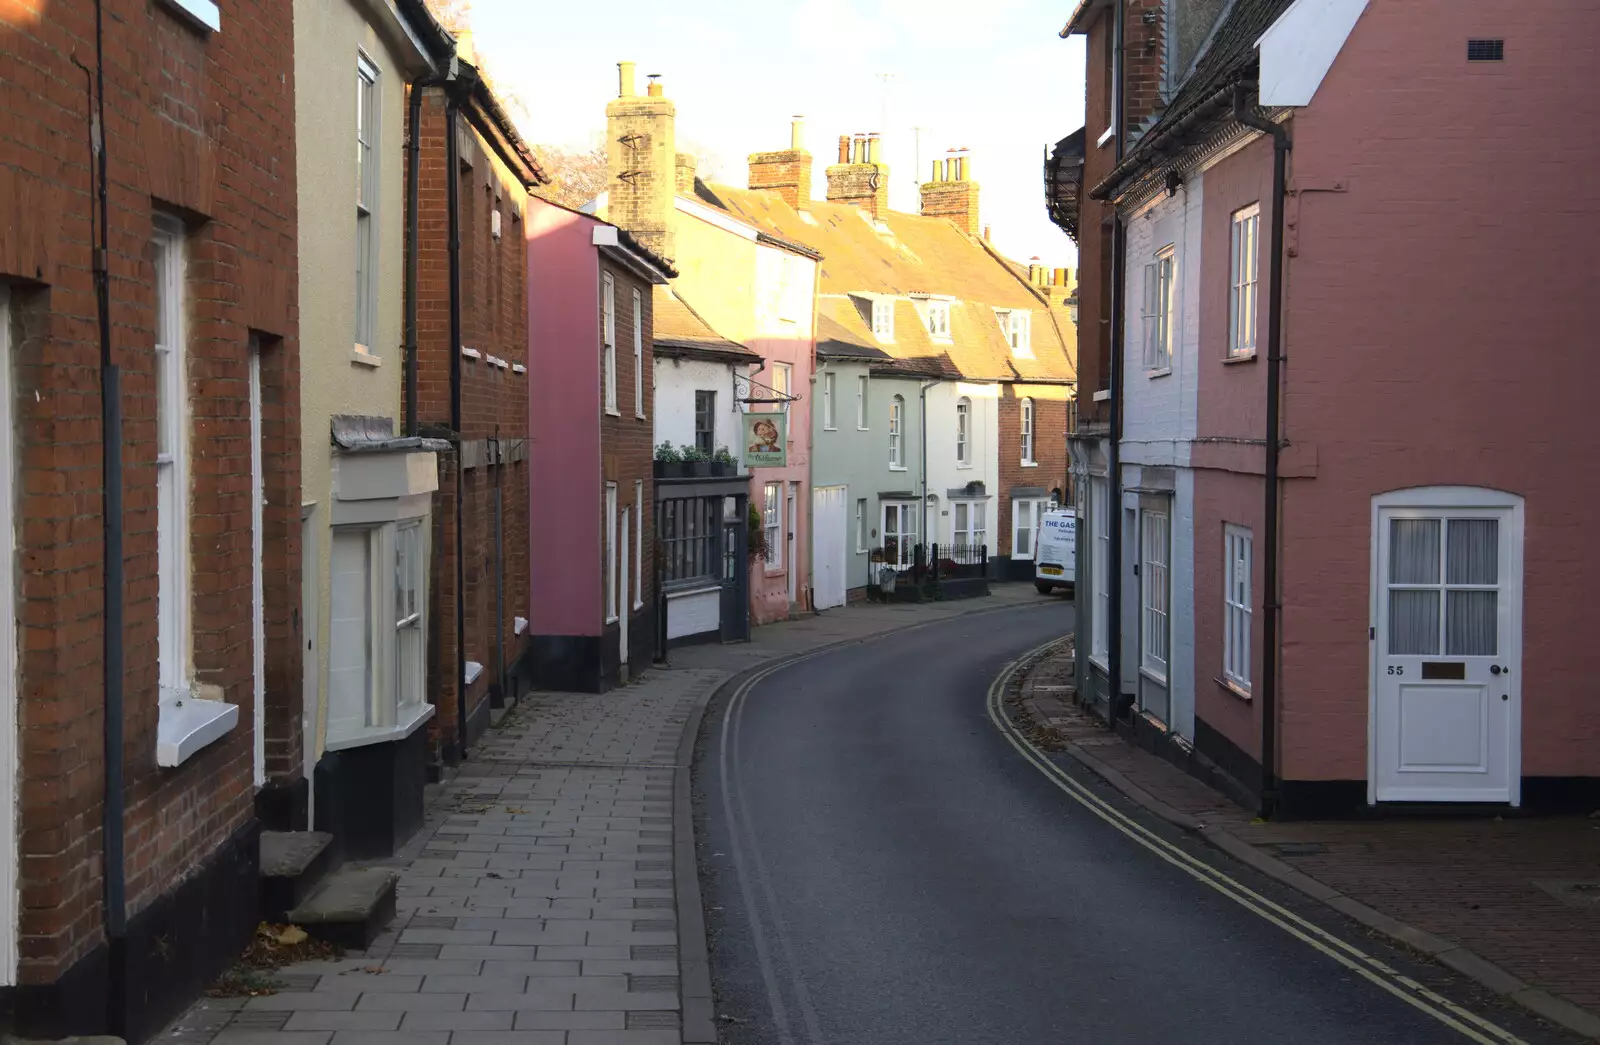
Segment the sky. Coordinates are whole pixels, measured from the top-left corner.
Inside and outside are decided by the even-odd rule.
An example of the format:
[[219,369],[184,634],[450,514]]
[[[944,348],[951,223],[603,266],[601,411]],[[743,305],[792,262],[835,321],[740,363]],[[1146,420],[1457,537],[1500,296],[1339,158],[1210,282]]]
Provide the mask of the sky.
[[1082,38],[1059,39],[1073,0],[614,0],[595,5],[526,0],[470,0],[474,48],[498,85],[517,95],[528,109],[520,128],[530,143],[573,147],[597,145],[603,140],[605,103],[617,95],[617,61],[636,61],[639,93],[654,72],[676,106],[678,150],[697,154],[702,178],[743,187],[748,153],[788,148],[791,116],[805,116],[805,143],[815,160],[815,196],[825,193],[824,167],[836,160],[839,135],[878,130],[890,176],[891,208],[916,212],[919,183],[928,179],[932,162],[954,146],[969,149],[972,175],[980,185],[980,223],[992,225],[996,248],[1021,262],[1037,255],[1049,266],[1076,266],[1074,244],[1046,218],[1042,192],[1043,149],[1083,124],[1084,52]]

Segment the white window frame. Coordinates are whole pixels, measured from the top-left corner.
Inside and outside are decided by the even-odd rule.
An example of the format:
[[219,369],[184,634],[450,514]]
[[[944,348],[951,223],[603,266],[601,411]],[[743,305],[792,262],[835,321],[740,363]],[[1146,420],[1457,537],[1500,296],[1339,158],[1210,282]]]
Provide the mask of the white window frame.
[[957,545],[980,546],[987,546],[987,501],[983,500],[952,501],[952,530],[953,540]]
[[835,373],[826,370],[822,375],[823,430],[836,430],[835,403]]
[[1256,353],[1259,253],[1259,203],[1253,203],[1232,214],[1230,237],[1230,270],[1228,359],[1252,358]]
[[888,465],[891,470],[901,471],[906,470],[903,451],[903,437],[905,400],[903,396],[896,394],[891,399],[889,406],[888,437]]
[[881,343],[891,343],[895,342],[894,323],[894,298],[872,298],[871,303],[872,335]]
[[644,501],[644,484],[642,480],[635,480],[634,485],[635,524],[634,529],[634,550],[633,609],[637,610],[643,607],[643,573],[642,542],[643,523],[646,517]]
[[[1013,498],[1011,515],[1012,559],[1031,561],[1036,557],[1040,517],[1048,504],[1050,499],[1043,497]],[[1019,536],[1025,528],[1028,534],[1028,547],[1026,552],[1021,551]],[[1030,525],[1026,527],[1020,525],[1024,514],[1028,517]]]
[[891,531],[889,520],[892,513],[896,521],[894,532],[897,540],[896,561],[892,564],[899,570],[909,569],[915,564],[915,547],[918,541],[920,505],[913,501],[884,501],[880,507],[880,529],[883,545],[887,543]]
[[158,650],[161,701],[169,704],[191,697],[193,684],[192,645],[192,575],[189,486],[191,407],[187,381],[186,248],[184,229],[179,221],[161,215],[156,219],[152,243],[156,254],[157,329],[155,342],[157,395]]
[[604,489],[603,548],[604,560],[604,605],[605,623],[610,624],[619,620],[618,594],[619,566],[618,543],[618,487],[615,481],[607,481]]
[[[394,533],[394,572],[395,580],[394,651],[395,673],[394,687],[396,719],[403,719],[407,709],[425,703],[427,688],[426,664],[427,625],[426,621],[427,567],[427,550],[428,534],[421,517],[397,522]],[[408,590],[415,600],[403,607],[399,602],[401,590]],[[400,582],[408,565],[410,569],[410,587],[402,589]],[[409,654],[404,640],[408,636],[412,640]]]
[[1102,476],[1090,477],[1089,490],[1090,527],[1092,540],[1090,574],[1092,592],[1091,613],[1092,624],[1090,658],[1103,669],[1108,669],[1111,578],[1107,575],[1109,570],[1110,506],[1109,480]]
[[633,318],[634,409],[636,418],[642,419],[646,417],[643,380],[644,360],[643,348],[642,297],[641,291],[635,287],[632,292]]
[[[771,367],[771,377],[774,391],[785,397],[792,395],[793,377],[793,364],[781,362],[774,362]],[[785,413],[789,412],[790,402],[786,397],[781,403],[781,410]]]
[[1139,574],[1141,614],[1140,671],[1163,684],[1167,681],[1171,654],[1171,515],[1168,511],[1144,510],[1140,512],[1139,540],[1140,556]]
[[1032,397],[1025,397],[1020,402],[1019,412],[1020,418],[1020,464],[1024,467],[1033,467],[1037,465],[1035,454],[1035,405]]
[[870,377],[866,374],[858,375],[857,384],[857,430],[862,431],[870,430]]
[[695,402],[693,419],[694,431],[694,446],[700,446],[700,437],[702,433],[700,426],[702,396],[708,397],[704,400],[708,405],[708,409],[704,412],[709,427],[704,431],[708,437],[706,446],[700,448],[708,454],[714,452],[716,441],[716,390],[696,389],[694,393]]
[[382,149],[380,73],[376,64],[362,52],[357,59],[357,105],[356,284],[354,350],[363,356],[375,356],[378,285],[380,184],[378,167]]
[[616,374],[617,365],[615,319],[615,278],[608,272],[602,274],[602,335],[603,339],[602,372],[605,413],[619,416]]
[[768,569],[776,571],[783,567],[782,521],[782,509],[783,487],[781,483],[773,482],[764,484],[762,509],[763,517],[763,529],[767,547],[765,557],[765,563]]
[[1172,365],[1173,320],[1176,292],[1176,259],[1175,246],[1170,244],[1156,252],[1154,261],[1144,266],[1143,314],[1144,338],[1144,366],[1152,375],[1170,372]]
[[855,531],[856,543],[855,552],[860,553],[867,552],[867,500],[863,498],[857,498],[855,504]]
[[969,397],[961,397],[956,403],[956,461],[958,467],[968,468],[972,467],[971,454],[971,425],[972,403]]
[[950,302],[941,300],[930,300],[926,302],[926,327],[930,338],[940,341],[951,341],[950,325],[951,307]]
[[1253,536],[1249,528],[1227,523],[1224,535],[1224,663],[1223,678],[1229,687],[1246,696],[1251,693]]
[[1015,356],[1019,358],[1032,358],[1031,339],[1031,312],[1026,310],[1013,310],[1009,313],[1007,334],[1009,344]]

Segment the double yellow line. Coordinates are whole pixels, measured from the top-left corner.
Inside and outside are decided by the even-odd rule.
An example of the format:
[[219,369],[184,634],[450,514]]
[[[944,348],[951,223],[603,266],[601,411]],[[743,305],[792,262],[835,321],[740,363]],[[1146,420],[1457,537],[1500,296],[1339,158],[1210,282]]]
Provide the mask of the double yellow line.
[[1041,645],[1010,664],[991,684],[986,700],[990,720],[1022,757],[1077,803],[1149,851],[1263,919],[1271,923],[1384,990],[1461,1034],[1466,1040],[1484,1045],[1528,1045],[1521,1038],[1460,1006],[1357,947],[1296,914],[1159,836],[1093,793],[1053,763],[1047,755],[1023,734],[1005,711],[1004,698],[1018,672],[1064,640],[1055,640]]

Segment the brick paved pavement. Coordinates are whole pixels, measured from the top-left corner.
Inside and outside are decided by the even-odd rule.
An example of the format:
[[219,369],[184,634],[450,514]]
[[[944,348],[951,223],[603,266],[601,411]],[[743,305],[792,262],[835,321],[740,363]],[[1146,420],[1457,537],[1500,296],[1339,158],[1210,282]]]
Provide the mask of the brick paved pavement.
[[[1387,915],[1468,948],[1518,978],[1600,1015],[1600,874],[1600,820],[1580,817],[1436,819],[1264,823],[1176,766],[1113,735],[1071,703],[1071,661],[1060,655],[1039,663],[1027,684],[1037,709],[1068,741],[1151,797],[1213,831],[1220,829],[1325,885]],[[1576,907],[1557,900],[1542,884],[1574,881],[1594,883],[1593,901]]]
[[209,999],[198,1004],[161,1037],[162,1045],[680,1045],[680,1001],[672,852],[673,780],[678,741],[693,708],[726,678],[767,660],[926,621],[1045,601],[1028,585],[1000,585],[988,599],[922,604],[864,605],[758,629],[751,643],[674,650],[671,666],[606,695],[535,693],[485,737],[449,781],[433,791],[424,829],[389,864],[399,869],[398,917],[369,950],[335,961],[300,963],[273,974],[279,993],[250,999]]

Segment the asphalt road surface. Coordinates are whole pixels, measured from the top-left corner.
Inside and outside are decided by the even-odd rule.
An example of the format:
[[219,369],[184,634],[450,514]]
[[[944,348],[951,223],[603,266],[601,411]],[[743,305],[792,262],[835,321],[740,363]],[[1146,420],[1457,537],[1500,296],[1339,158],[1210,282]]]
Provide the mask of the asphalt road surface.
[[[1228,1045],[1439,1045],[1458,1042],[1539,1043],[1567,1041],[1433,966],[1392,950],[1326,910],[1211,853],[1203,856],[1226,874],[1463,1006],[1410,1003],[1233,899],[1093,813],[1021,756],[990,719],[984,698],[992,682],[1016,657],[1071,628],[1071,608],[1059,598],[1028,607],[941,622],[814,656],[765,676],[742,698],[723,698],[707,715],[695,766],[697,834],[721,1035],[729,1045],[1040,1045],[1044,1043]],[[1205,848],[1128,806],[1096,781],[1095,792],[1192,854]]]

